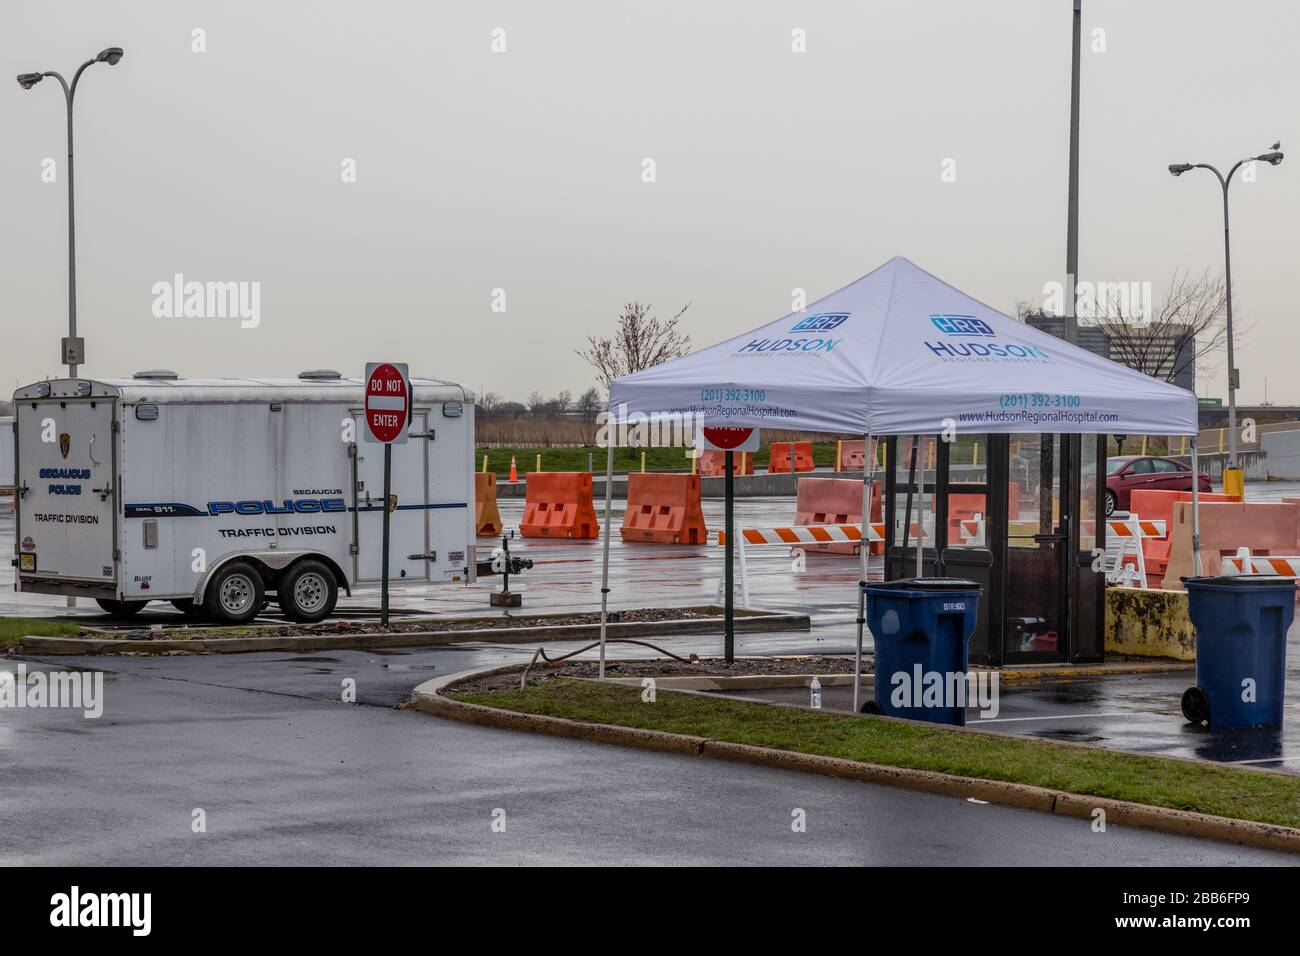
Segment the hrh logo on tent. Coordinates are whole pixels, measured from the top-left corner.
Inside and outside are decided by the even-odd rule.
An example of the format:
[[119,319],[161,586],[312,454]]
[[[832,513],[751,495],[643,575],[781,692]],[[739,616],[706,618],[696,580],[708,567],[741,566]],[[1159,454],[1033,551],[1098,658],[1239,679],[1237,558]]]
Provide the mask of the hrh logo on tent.
[[734,354],[741,357],[770,352],[815,355],[832,352],[842,339],[828,337],[825,333],[840,326],[850,317],[850,313],[820,313],[800,319],[791,329],[791,333],[811,333],[796,337],[751,339]]

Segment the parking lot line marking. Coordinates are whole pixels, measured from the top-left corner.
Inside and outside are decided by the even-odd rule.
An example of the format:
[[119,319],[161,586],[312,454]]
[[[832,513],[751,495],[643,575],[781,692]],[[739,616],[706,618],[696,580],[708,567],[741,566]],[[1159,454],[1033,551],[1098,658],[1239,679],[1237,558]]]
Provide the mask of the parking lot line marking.
[[1132,712],[1104,712],[1100,713],[1032,716],[1005,718],[991,718],[978,720],[976,724],[988,724],[1002,722],[1009,722],[1043,720],[1082,719],[1104,717],[1132,716]]

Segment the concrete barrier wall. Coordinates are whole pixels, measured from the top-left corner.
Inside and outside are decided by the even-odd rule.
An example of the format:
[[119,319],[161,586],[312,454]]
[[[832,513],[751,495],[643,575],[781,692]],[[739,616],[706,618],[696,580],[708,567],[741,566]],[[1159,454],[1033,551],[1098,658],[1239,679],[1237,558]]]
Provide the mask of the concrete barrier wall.
[[1266,456],[1265,466],[1268,478],[1280,480],[1300,480],[1300,429],[1287,431],[1265,432],[1260,435],[1261,446]]
[[1111,586],[1105,590],[1105,650],[1107,654],[1114,654],[1190,661],[1195,659],[1195,636],[1188,612],[1187,592]]

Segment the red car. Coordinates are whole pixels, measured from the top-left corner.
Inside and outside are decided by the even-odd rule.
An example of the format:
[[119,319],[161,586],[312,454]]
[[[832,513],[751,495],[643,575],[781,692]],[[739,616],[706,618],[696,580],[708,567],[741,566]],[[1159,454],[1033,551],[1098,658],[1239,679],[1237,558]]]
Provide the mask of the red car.
[[[1133,490],[1159,490],[1192,491],[1192,472],[1189,466],[1168,458],[1148,456],[1123,456],[1107,458],[1105,505],[1106,516],[1118,511],[1128,511],[1130,506],[1130,495]],[[1201,473],[1199,491],[1208,493],[1213,489],[1208,475]]]

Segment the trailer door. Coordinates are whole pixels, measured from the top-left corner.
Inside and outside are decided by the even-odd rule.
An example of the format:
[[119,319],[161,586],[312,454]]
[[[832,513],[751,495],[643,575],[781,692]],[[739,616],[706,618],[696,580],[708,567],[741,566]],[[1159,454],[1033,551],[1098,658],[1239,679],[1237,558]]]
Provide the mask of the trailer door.
[[[424,412],[415,412],[408,427],[409,438],[406,443],[392,445],[391,490],[395,507],[390,517],[389,580],[393,583],[429,580],[427,498],[428,441],[424,438],[426,418]],[[366,427],[364,416],[357,414],[358,451],[356,499],[358,548],[356,577],[359,582],[373,582],[381,580],[384,447],[361,438]]]
[[114,402],[101,399],[24,402],[15,407],[18,426],[17,525],[20,576],[86,582],[113,587],[117,584],[116,525],[117,506],[115,446],[113,428]]

